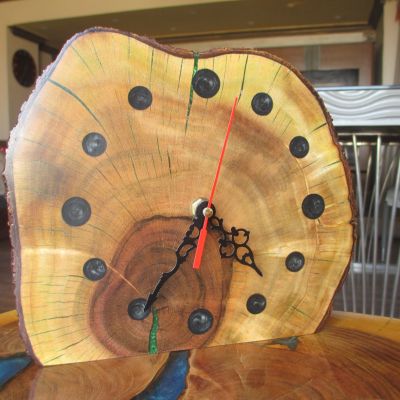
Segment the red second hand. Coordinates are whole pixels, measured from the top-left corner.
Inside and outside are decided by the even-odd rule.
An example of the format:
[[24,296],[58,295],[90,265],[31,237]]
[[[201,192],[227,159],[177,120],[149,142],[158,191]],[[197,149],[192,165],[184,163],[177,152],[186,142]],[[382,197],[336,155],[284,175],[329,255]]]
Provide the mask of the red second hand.
[[[213,198],[218,180],[224,154],[227,146],[227,142],[229,137],[233,120],[238,98],[236,97],[232,108],[230,117],[224,141],[217,168],[210,195],[208,202],[207,208],[211,208]],[[199,237],[196,251],[193,266],[194,269],[199,269],[201,264],[202,256],[207,235],[207,228],[209,216],[205,215],[204,221]]]

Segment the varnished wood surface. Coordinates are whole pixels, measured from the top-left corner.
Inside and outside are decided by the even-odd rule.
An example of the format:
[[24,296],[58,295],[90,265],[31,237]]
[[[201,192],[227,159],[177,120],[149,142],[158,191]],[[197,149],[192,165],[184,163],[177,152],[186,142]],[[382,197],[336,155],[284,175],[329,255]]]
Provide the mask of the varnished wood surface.
[[[234,97],[239,98],[228,149],[224,161],[214,202],[228,230],[233,226],[251,231],[249,244],[263,277],[235,261],[230,266],[217,259],[218,237],[208,239],[201,272],[192,271],[189,260],[168,284],[155,306],[159,312],[158,342],[160,351],[260,340],[311,333],[321,325],[350,260],[353,243],[354,208],[349,173],[335,137],[330,119],[316,93],[292,67],[267,53],[248,50],[221,50],[195,55],[191,52],[161,46],[149,40],[106,29],[96,29],[76,36],[64,47],[57,60],[45,73],[24,109],[19,122],[10,139],[6,171],[12,215],[12,235],[16,262],[17,301],[23,336],[30,353],[43,365],[93,360],[147,353],[151,320],[133,322],[127,315],[127,305],[135,298],[145,298],[154,287],[160,273],[172,267],[175,250],[189,227],[192,201],[208,197]],[[68,226],[62,218],[61,210],[66,200],[76,196],[84,198],[91,206],[90,220],[82,226]],[[192,88],[192,76],[200,69],[214,70],[220,80],[220,91],[211,98],[199,97]],[[187,320],[191,310],[200,308],[210,309],[216,322],[206,335],[193,335],[188,331]],[[109,270],[103,281],[91,282],[82,275],[83,264],[92,257],[104,259]],[[82,140],[90,132],[98,132],[107,140],[107,150],[98,157],[90,157],[82,150]],[[307,219],[302,211],[302,202],[307,195],[315,193],[324,197],[326,211],[317,219]],[[128,102],[128,92],[135,86],[146,86],[152,93],[152,106],[144,110],[133,109]],[[255,94],[268,93],[273,100],[273,110],[266,116],[256,115],[251,106]],[[246,308],[247,298],[256,293],[262,293],[268,301],[266,311],[253,316]],[[308,139],[310,150],[305,158],[296,158],[289,151],[289,143],[296,135]],[[285,267],[285,258],[295,250],[305,255],[305,267],[295,274]],[[134,251],[126,251],[134,241]]]
[[2,357],[26,351],[24,344],[20,336],[18,326],[18,319],[17,314],[15,310],[0,314],[0,357]]
[[[185,399],[206,399],[227,398],[235,400],[260,399],[398,399],[400,395],[400,336],[400,320],[343,313],[335,313],[320,333],[300,337],[296,350],[289,350],[285,345],[272,345],[266,342],[239,344],[192,350],[189,357],[189,371],[186,381],[186,388],[180,398]],[[32,366],[8,384],[0,393],[0,399],[99,399],[130,399],[144,390],[158,376],[162,375],[162,365],[167,362],[167,354],[157,355],[46,367]]]

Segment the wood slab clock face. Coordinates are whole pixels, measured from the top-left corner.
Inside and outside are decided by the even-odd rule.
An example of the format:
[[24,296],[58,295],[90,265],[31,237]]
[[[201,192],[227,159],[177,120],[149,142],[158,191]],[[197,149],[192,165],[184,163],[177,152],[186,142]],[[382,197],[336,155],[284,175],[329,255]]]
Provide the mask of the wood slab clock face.
[[[40,79],[11,135],[6,168],[16,280],[16,293],[22,335],[32,355],[43,365],[76,362],[302,335],[315,332],[327,314],[336,289],[343,278],[351,256],[353,241],[353,203],[348,170],[336,140],[330,119],[316,93],[292,67],[267,53],[247,50],[222,50],[199,54],[163,46],[144,38],[107,29],[92,29],[70,39],[55,62]],[[192,269],[198,238],[235,96],[238,101],[215,195],[200,269]]]

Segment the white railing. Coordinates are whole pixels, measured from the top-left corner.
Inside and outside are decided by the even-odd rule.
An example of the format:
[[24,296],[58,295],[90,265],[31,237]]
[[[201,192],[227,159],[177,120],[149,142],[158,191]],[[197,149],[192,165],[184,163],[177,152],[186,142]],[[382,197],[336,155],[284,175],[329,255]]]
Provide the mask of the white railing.
[[332,116],[341,143],[353,174],[353,182],[358,208],[358,236],[348,277],[334,300],[334,308],[341,310],[400,317],[399,283],[400,277],[400,228],[397,217],[397,211],[400,205],[400,87],[354,87],[352,88],[326,88],[318,90]]

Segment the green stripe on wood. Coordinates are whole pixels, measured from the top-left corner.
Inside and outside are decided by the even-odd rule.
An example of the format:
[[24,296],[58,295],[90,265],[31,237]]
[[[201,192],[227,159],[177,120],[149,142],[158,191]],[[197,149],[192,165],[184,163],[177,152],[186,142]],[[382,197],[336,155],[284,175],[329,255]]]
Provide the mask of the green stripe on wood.
[[[185,133],[186,133],[188,126],[189,118],[192,104],[193,100],[193,86],[191,81],[189,100],[186,116]],[[199,56],[198,53],[194,52],[193,56],[194,58],[194,65],[193,67],[192,80],[198,69],[198,60]]]
[[159,326],[157,310],[154,308],[152,308],[153,321],[149,336],[149,346],[148,350],[149,354],[157,354],[158,352],[157,339],[157,334]]

